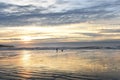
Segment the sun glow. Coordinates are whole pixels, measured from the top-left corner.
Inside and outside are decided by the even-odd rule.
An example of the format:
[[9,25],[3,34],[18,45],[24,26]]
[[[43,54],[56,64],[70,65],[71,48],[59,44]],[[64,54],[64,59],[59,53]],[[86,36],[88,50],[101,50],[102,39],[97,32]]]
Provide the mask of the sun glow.
[[25,36],[20,39],[23,41],[31,41],[32,39],[33,38],[29,36]]

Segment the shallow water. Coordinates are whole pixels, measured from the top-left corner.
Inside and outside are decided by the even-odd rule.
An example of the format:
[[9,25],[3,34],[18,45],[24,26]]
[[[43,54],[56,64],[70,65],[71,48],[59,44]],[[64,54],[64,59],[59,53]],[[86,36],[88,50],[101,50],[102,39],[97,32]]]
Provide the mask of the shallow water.
[[60,51],[56,53],[56,51],[52,50],[17,50],[19,51],[11,50],[12,51],[6,50],[8,51],[0,51],[0,80],[120,80],[120,50],[67,50],[63,52]]

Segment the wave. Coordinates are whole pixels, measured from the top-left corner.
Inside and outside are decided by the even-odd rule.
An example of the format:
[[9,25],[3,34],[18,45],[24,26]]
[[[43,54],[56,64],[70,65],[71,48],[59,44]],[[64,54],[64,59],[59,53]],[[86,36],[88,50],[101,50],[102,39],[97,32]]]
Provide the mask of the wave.
[[60,50],[73,49],[120,49],[120,46],[113,47],[109,47],[97,46],[89,46],[85,47],[0,47],[0,50]]

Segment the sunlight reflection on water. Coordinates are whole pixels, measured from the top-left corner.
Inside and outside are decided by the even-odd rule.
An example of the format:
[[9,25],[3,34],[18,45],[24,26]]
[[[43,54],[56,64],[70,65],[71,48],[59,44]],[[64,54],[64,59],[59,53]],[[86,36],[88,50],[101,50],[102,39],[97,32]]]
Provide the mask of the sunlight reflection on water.
[[[88,80],[92,78],[95,78],[92,80],[97,80],[101,79],[102,80],[113,79],[119,80],[120,78],[120,67],[119,69],[120,63],[120,57],[119,50],[68,50],[64,52],[61,52],[57,53],[54,51],[48,51],[37,50],[39,51],[31,50],[23,50],[19,51],[0,51],[0,79],[5,80],[14,79],[18,80],[18,79],[22,80],[27,79],[35,80],[33,79],[46,79],[44,80],[59,78],[62,80],[65,79],[65,80],[70,79],[70,78],[74,80],[75,77],[75,80],[79,79]],[[56,74],[59,77],[55,77]]]

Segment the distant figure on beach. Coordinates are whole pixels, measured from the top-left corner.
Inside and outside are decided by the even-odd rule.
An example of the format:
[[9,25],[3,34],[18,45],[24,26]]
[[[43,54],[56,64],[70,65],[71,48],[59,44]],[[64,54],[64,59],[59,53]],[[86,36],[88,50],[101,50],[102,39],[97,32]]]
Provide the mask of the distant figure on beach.
[[58,52],[58,48],[56,48],[56,52]]
[[63,49],[61,49],[61,52],[63,52]]
[[[56,52],[58,52],[59,48],[56,48]],[[62,52],[65,50],[61,49],[61,53]]]

